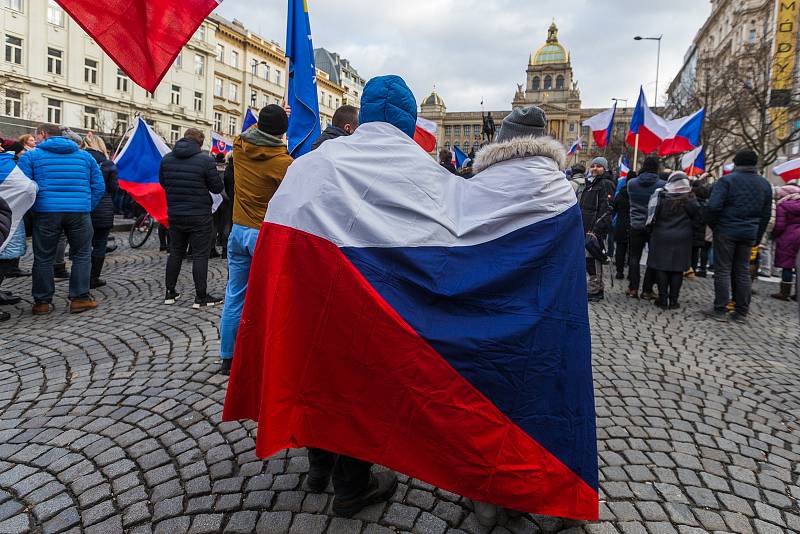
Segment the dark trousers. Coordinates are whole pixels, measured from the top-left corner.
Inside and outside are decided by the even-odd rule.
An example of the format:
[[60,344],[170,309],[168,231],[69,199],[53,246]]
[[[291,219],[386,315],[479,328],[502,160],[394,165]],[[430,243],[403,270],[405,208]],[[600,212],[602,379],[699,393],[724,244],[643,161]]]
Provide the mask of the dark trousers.
[[35,213],[32,231],[34,258],[32,281],[32,295],[35,303],[51,303],[55,291],[53,266],[59,239],[63,231],[69,244],[72,267],[69,285],[69,299],[82,299],[89,298],[90,261],[93,232],[90,213]]
[[187,247],[191,244],[193,264],[192,269],[196,296],[200,298],[206,297],[207,284],[208,259],[210,244],[210,234],[212,230],[211,214],[202,216],[170,217],[169,226],[170,253],[167,261],[166,274],[166,290],[175,291],[183,260],[187,252]]
[[335,495],[338,499],[347,500],[355,497],[362,493],[368,488],[370,477],[371,463],[346,456],[333,453],[321,449],[309,448],[308,453],[311,474],[322,476],[332,474],[332,479]]
[[708,267],[709,253],[712,244],[707,242],[701,247],[692,247],[692,267],[695,272],[706,272]]
[[735,312],[741,315],[748,315],[751,298],[750,260],[753,244],[750,240],[733,239],[723,235],[714,235],[715,271],[715,297],[714,308],[718,311],[724,311],[731,297],[732,280],[734,289],[734,299],[736,303]]
[[616,272],[620,275],[624,275],[624,270],[627,263],[628,245],[628,241],[616,241],[615,260]]
[[656,275],[657,283],[659,290],[659,302],[662,304],[676,305],[678,302],[683,281],[683,272],[671,271],[655,271]]
[[160,224],[158,226],[158,231],[159,245],[160,249],[169,249],[169,233],[167,228]]
[[91,258],[105,258],[108,238],[111,228],[94,228],[94,232],[92,240],[92,247]]
[[[641,260],[644,249],[649,240],[649,234],[644,230],[631,229],[628,248],[629,258],[629,289],[634,290],[638,292],[641,278]],[[653,286],[655,282],[655,274],[652,269],[646,268],[643,285],[641,289],[643,293],[652,293]]]
[[216,240],[216,244],[222,245],[223,254],[227,253],[227,244],[232,228],[232,207],[230,202],[225,200],[214,214],[214,237]]

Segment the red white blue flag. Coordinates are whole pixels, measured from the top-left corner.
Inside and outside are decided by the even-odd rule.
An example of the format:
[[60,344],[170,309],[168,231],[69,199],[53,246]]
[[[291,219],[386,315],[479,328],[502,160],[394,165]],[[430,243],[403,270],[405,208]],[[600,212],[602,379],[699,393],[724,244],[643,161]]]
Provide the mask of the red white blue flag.
[[482,171],[469,181],[450,174],[393,125],[378,122],[364,124],[355,132],[295,160],[268,210],[254,255],[223,416],[224,420],[252,419],[259,422],[255,452],[263,458],[288,447],[316,447],[380,464],[469,498],[527,512],[587,520],[598,518],[598,470],[582,220],[574,192],[556,163],[551,159],[515,160]]
[[666,139],[670,138],[671,134],[670,126],[667,121],[650,110],[643,89],[640,87],[640,94],[633,115],[628,135],[626,140],[627,144],[645,153],[650,153],[658,151]]
[[582,150],[583,149],[582,144],[581,138],[582,137],[578,136],[574,143],[571,146],[567,153],[567,156],[571,156],[576,154]]
[[629,173],[630,173],[629,162],[626,158],[621,155],[618,162],[618,179],[627,178]]
[[213,155],[222,154],[226,155],[230,153],[233,149],[232,143],[224,137],[212,131],[211,136],[211,148],[210,153]]
[[218,5],[221,0],[105,0],[100,4],[93,0],[56,0],[60,5],[113,60],[133,81],[148,91],[153,92],[172,64],[180,51],[189,40],[208,14]]
[[664,141],[659,149],[659,156],[665,156],[678,154],[690,151],[700,146],[701,142],[701,135],[705,112],[704,108],[691,115],[668,121],[670,133],[669,137]]
[[703,146],[700,146],[695,149],[685,154],[682,158],[682,164],[681,166],[684,172],[689,176],[696,176],[704,173],[706,165],[705,160],[705,154]]
[[13,152],[2,152],[0,156],[0,196],[7,204],[11,211],[11,224],[6,241],[0,241],[0,253],[8,245],[21,223],[24,216],[33,205],[36,199],[38,188],[37,184],[22,172],[15,162]]
[[613,107],[594,116],[583,122],[582,125],[590,128],[597,148],[605,148],[610,143],[613,130],[613,125],[616,109],[616,102]]
[[782,178],[784,182],[790,182],[794,180],[800,180],[800,159],[795,159],[774,167],[773,172]]

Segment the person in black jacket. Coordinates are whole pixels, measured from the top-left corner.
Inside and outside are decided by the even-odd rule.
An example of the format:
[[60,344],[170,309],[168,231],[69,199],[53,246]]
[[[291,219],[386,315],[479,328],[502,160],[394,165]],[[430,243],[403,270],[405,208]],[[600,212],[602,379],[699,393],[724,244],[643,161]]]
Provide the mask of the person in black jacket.
[[637,176],[634,171],[630,171],[627,177],[621,178],[618,182],[616,195],[613,204],[613,222],[615,247],[615,257],[616,279],[620,280],[624,279],[624,273],[627,262],[627,258],[630,227],[630,200],[627,188],[627,182]]
[[223,299],[207,294],[207,275],[210,239],[212,230],[212,193],[220,194],[223,190],[223,184],[213,159],[201,149],[205,139],[204,133],[195,128],[188,128],[173,150],[162,159],[159,172],[159,181],[166,193],[169,224],[170,252],[166,269],[166,289],[165,304],[174,304],[179,295],[176,286],[182,262],[190,243],[193,251],[193,277],[196,295],[193,308],[201,308],[220,304]]
[[105,182],[105,194],[92,212],[92,221],[93,231],[90,279],[90,288],[94,289],[107,285],[100,277],[103,268],[109,234],[113,226],[114,214],[113,195],[119,189],[116,164],[108,158],[108,153],[104,141],[89,131],[84,142],[87,152],[93,157],[100,167]]
[[343,105],[335,111],[332,121],[332,125],[325,129],[312,146],[313,151],[323,143],[329,140],[344,136],[350,135],[355,131],[358,126],[358,109],[353,106],[347,105]]
[[[589,175],[583,188],[578,190],[579,203],[583,219],[584,233],[594,235],[600,243],[605,243],[611,224],[615,185],[613,177],[608,170],[608,161],[601,156],[592,160]],[[589,302],[596,302],[604,299],[604,289],[602,263],[587,254],[587,272],[589,276],[588,293]]]

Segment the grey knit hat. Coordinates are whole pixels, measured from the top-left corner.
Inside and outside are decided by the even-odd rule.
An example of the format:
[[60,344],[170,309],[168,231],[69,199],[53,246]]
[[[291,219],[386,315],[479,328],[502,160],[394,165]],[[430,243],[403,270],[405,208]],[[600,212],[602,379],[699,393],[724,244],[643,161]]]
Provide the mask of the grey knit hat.
[[496,142],[501,142],[520,137],[537,137],[544,136],[547,123],[546,113],[540,108],[535,106],[531,106],[526,108],[516,109],[504,119],[496,138]]
[[74,142],[80,147],[83,142],[82,137],[68,127],[61,127],[62,136]]
[[590,166],[593,165],[601,165],[605,170],[609,170],[609,165],[607,159],[604,157],[596,157],[591,161]]

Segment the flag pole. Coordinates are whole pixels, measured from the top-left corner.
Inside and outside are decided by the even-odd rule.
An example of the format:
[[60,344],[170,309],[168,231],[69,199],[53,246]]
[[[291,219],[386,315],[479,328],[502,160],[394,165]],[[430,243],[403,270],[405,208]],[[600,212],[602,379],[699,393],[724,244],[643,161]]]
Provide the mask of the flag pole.
[[637,133],[635,137],[634,157],[634,161],[633,170],[635,171],[638,167],[638,162],[639,140],[639,134]]

